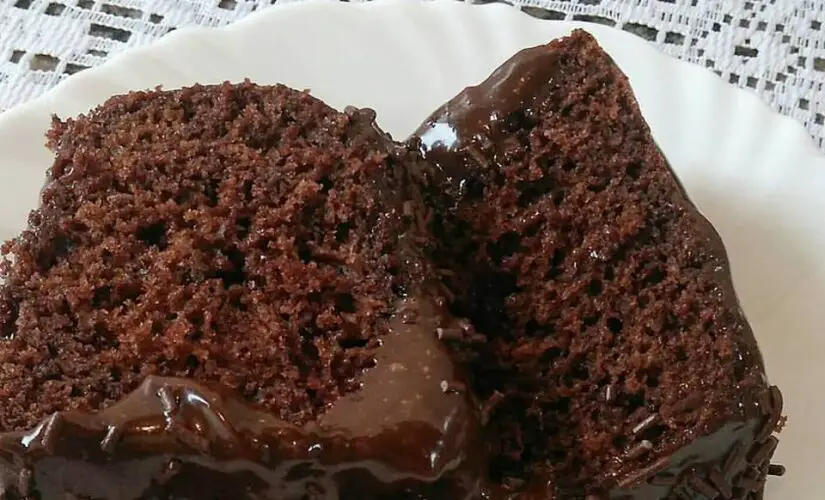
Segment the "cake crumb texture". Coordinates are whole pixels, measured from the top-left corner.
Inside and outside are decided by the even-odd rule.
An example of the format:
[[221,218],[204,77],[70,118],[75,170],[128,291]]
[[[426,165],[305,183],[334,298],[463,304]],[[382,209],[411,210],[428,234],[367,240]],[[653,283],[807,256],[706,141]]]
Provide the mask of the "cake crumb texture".
[[387,215],[375,179],[388,167],[384,136],[373,126],[369,113],[339,113],[306,93],[280,86],[261,87],[249,83],[136,93],[113,98],[87,115],[64,121],[55,119],[47,140],[56,157],[42,194],[42,206],[30,214],[28,230],[2,247],[0,322],[0,431],[29,429],[54,411],[101,409],[122,398],[150,374],[189,378],[226,387],[292,423],[305,423],[337,397],[358,388],[358,373],[370,367],[399,285],[395,219]]
[[[478,333],[471,342],[456,342],[455,349],[470,367],[474,388],[488,413],[488,434],[493,452],[489,475],[500,482],[522,482],[538,476],[552,478],[563,492],[615,487],[615,478],[643,469],[728,422],[746,420],[753,396],[766,390],[761,359],[730,283],[725,253],[717,234],[689,202],[650,135],[627,80],[589,34],[579,31],[568,37],[518,54],[478,87],[470,87],[435,113],[419,132],[426,155],[435,165],[430,201],[436,208],[432,226],[438,243],[432,254],[440,267],[452,270],[443,279],[455,296],[454,313],[471,318]],[[452,143],[435,133],[450,128],[457,136]]]

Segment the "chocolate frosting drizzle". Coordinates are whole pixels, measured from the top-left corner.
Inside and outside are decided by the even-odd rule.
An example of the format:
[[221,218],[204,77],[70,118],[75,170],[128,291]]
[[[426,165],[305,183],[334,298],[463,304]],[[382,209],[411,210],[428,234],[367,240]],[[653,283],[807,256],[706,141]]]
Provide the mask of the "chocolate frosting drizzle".
[[110,499],[189,498],[303,498],[310,490],[321,498],[335,498],[361,480],[375,490],[374,496],[398,494],[415,485],[437,486],[453,499],[473,497],[478,487],[479,426],[474,404],[465,391],[444,390],[459,377],[447,352],[435,336],[439,314],[434,304],[424,299],[404,299],[378,352],[375,367],[364,374],[362,391],[342,397],[317,421],[299,428],[282,421],[227,392],[188,380],[152,376],[119,403],[97,413],[56,413],[29,432],[5,433],[0,439],[0,489],[12,498],[27,498],[36,491],[40,499],[64,498],[67,491],[79,498]]

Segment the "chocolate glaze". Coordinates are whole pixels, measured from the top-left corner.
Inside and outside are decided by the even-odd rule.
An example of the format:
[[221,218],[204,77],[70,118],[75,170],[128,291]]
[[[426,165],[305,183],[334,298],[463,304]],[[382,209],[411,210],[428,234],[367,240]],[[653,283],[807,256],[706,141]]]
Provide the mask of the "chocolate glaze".
[[[738,419],[707,429],[706,435],[693,437],[686,445],[669,455],[665,455],[644,470],[634,470],[631,464],[615,475],[606,491],[592,491],[586,499],[653,500],[668,498],[704,498],[710,493],[702,491],[711,475],[717,484],[711,487],[726,498],[750,498],[751,490],[740,485],[744,477],[765,465],[763,457],[757,457],[758,464],[747,461],[758,449],[775,445],[769,437],[781,415],[781,394],[778,402],[771,403],[765,395],[771,391],[779,395],[777,388],[768,388],[763,362],[752,331],[745,318],[733,288],[726,252],[719,234],[690,201],[677,176],[670,170],[676,186],[673,202],[691,215],[695,228],[718,259],[714,272],[728,309],[738,313],[741,325],[738,358],[743,366],[755,367],[764,387],[758,394],[744,393],[738,404]],[[472,171],[478,163],[496,162],[495,151],[501,150],[497,145],[506,139],[502,124],[512,113],[521,112],[528,116],[539,111],[543,101],[554,85],[554,77],[559,69],[559,53],[547,45],[523,50],[504,63],[479,85],[468,87],[433,113],[411,138],[440,177],[436,182],[447,189],[451,198],[459,201],[466,193]],[[580,494],[557,491],[550,477],[540,475],[516,491],[500,486],[489,486],[485,496],[491,500],[506,499],[529,500],[579,498]],[[737,453],[746,457],[728,458]],[[575,36],[591,37],[582,33]]]
[[467,393],[444,391],[441,386],[460,377],[435,334],[440,316],[436,305],[423,298],[403,300],[377,355],[375,368],[364,374],[362,391],[340,398],[317,422],[298,428],[224,391],[188,380],[151,377],[121,402],[97,413],[66,412],[53,415],[30,432],[5,433],[0,439],[0,488],[16,499],[37,492],[39,499],[63,499],[68,492],[80,498],[125,499],[181,498],[298,499],[313,491],[317,498],[336,498],[360,481],[367,486],[361,498],[397,497],[409,490],[432,488],[457,499],[473,497],[478,487],[480,447],[476,407]]
[[[29,432],[0,433],[0,497],[52,499],[265,499],[378,498],[534,500],[577,498],[556,490],[549,477],[538,476],[520,489],[485,483],[486,457],[478,405],[464,388],[462,375],[434,332],[449,319],[438,302],[421,292],[401,301],[376,357],[376,366],[364,374],[362,390],[341,398],[313,423],[297,428],[223,389],[181,379],[151,377],[121,402],[96,413],[69,412],[55,414]],[[608,491],[592,491],[586,499],[653,500],[664,498],[700,498],[709,487],[726,498],[743,499],[760,488],[776,440],[771,435],[781,416],[781,393],[768,387],[760,394],[744,394],[739,404],[742,418],[717,427],[644,470],[623,470],[613,481]],[[553,81],[558,56],[544,47],[521,51],[479,86],[468,88],[436,112],[418,132],[423,153],[443,174],[457,194],[467,187],[463,175],[471,161],[479,161],[476,143],[489,135],[490,127],[517,109],[529,109]],[[741,362],[762,364],[750,329],[742,332]],[[719,237],[707,221],[696,212],[696,224],[724,261],[724,251]],[[716,270],[727,300],[736,301],[725,260]],[[678,203],[694,211],[682,189]]]
[[[492,132],[492,126],[517,110],[530,108],[539,97],[542,89],[552,84],[554,75],[558,72],[558,55],[544,46],[522,49],[500,66],[481,84],[468,87],[433,113],[413,135],[420,139],[423,150],[429,154],[442,150],[455,152]],[[435,158],[435,164],[442,169],[449,167],[456,160]]]

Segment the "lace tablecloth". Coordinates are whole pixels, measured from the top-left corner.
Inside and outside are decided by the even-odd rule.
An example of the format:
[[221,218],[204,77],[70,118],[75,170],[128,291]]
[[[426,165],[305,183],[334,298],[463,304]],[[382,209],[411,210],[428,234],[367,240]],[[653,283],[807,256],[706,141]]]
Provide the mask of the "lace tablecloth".
[[[540,18],[590,21],[614,26],[645,38],[669,54],[712,69],[726,81],[757,93],[776,110],[794,118],[804,125],[820,147],[825,148],[825,0],[513,0],[514,7]],[[0,111],[40,95],[68,75],[102,63],[111,56],[128,48],[148,43],[179,27],[190,25],[222,26],[277,2],[268,0],[0,0]]]

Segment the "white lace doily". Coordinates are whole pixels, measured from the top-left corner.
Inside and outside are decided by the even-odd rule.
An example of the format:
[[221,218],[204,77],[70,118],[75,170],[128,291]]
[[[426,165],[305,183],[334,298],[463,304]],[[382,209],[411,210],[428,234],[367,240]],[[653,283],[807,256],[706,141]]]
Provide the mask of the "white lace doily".
[[[512,0],[513,5],[539,18],[592,21],[615,26],[644,37],[670,54],[712,69],[725,80],[758,93],[778,111],[803,123],[821,149],[825,147],[825,0]],[[188,25],[222,26],[276,2],[268,0],[0,0],[0,111],[39,95],[70,74],[102,63],[109,57],[130,47],[146,44],[177,28]]]

